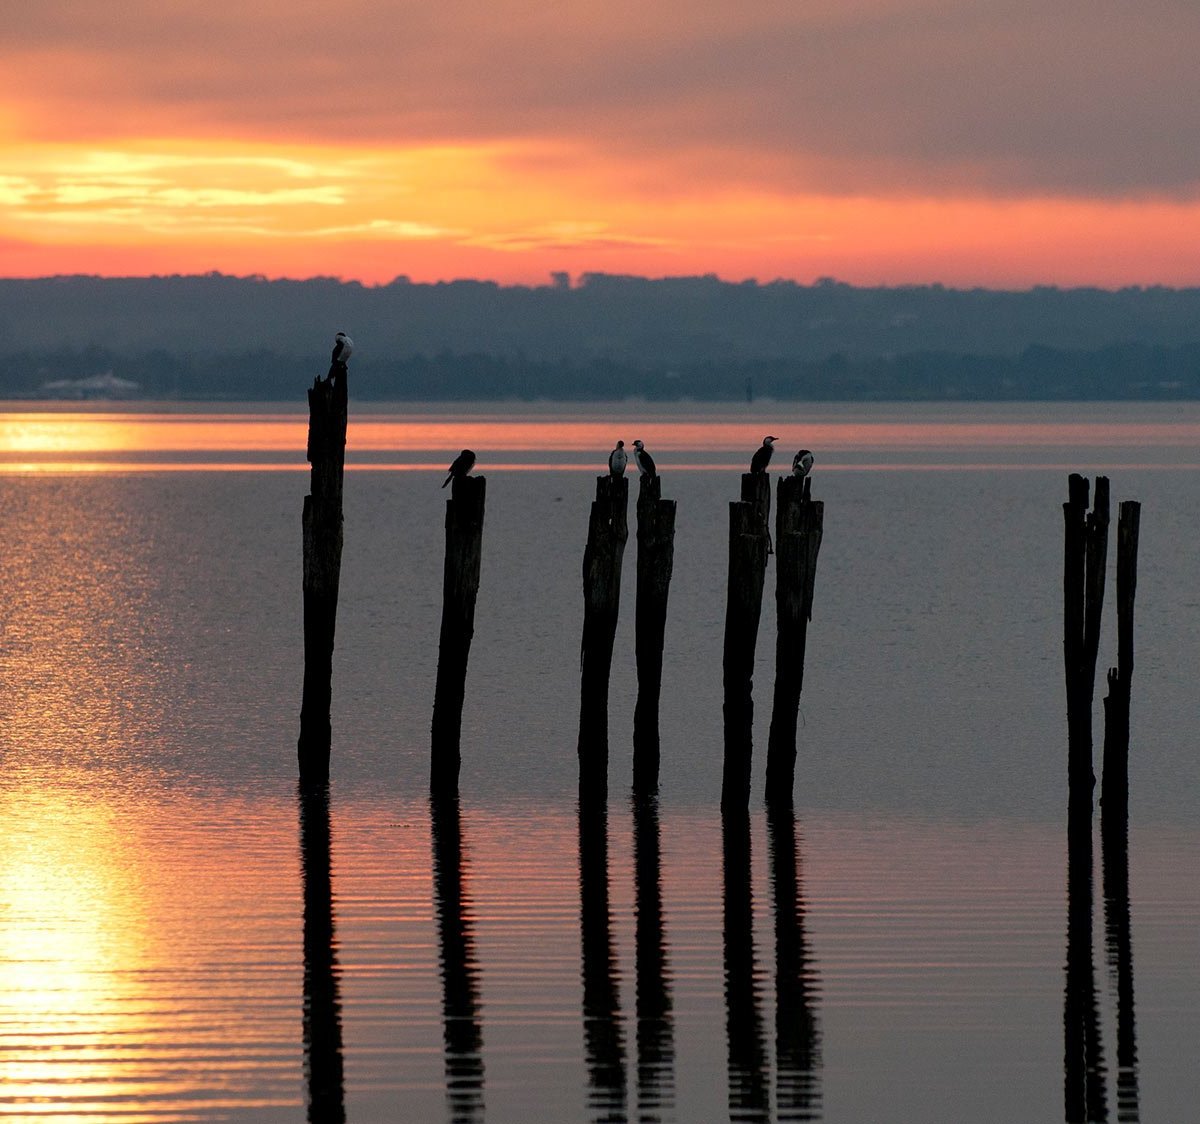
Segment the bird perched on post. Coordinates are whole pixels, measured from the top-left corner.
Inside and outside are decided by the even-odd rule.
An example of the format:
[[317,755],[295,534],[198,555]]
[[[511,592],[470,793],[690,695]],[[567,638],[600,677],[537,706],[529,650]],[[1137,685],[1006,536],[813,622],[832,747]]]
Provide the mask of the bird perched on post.
[[802,478],[808,475],[812,468],[814,460],[812,452],[806,449],[801,449],[794,456],[792,466],[792,471],[795,476]]
[[344,366],[352,353],[353,349],[353,342],[344,331],[338,331],[335,337],[335,343],[331,357],[331,362],[340,364]]
[[751,460],[750,473],[760,473],[765,472],[773,453],[773,443],[778,439],[774,436],[765,436],[762,444],[755,452]]
[[653,479],[657,476],[656,467],[653,459],[645,449],[642,440],[634,440],[634,460],[641,476]]
[[467,476],[476,462],[476,454],[468,449],[463,449],[450,465],[447,478],[441,487],[447,486],[453,479]]
[[609,475],[616,479],[623,477],[627,466],[628,456],[624,449],[624,444],[623,440],[618,440],[615,447],[611,452],[608,459]]

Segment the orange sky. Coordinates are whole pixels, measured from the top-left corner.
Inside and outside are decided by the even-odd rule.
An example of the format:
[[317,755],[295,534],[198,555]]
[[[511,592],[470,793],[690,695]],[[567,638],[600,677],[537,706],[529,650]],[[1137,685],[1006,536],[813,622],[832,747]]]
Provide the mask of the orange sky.
[[811,279],[824,274],[859,283],[937,281],[957,285],[1200,283],[1200,100],[1189,45],[1200,41],[1200,7],[1167,0],[1059,0],[1049,12],[1016,0],[675,0],[531,5],[525,0],[418,5],[408,0],[251,0],[234,6],[142,0],[40,0],[9,16],[0,51],[0,274],[225,272],[388,280],[401,272],[419,280],[467,276],[542,282],[551,270]]

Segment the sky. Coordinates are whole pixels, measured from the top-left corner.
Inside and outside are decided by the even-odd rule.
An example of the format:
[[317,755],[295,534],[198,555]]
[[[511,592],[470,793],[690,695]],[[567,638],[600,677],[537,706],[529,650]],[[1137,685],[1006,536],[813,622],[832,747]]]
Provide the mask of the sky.
[[565,0],[443,0],[419,5],[407,0],[9,0],[0,45],[0,275],[200,273],[337,276],[371,282],[478,277],[543,284],[551,271],[843,280],[859,284],[939,282],[962,286],[1200,284],[1200,5],[1190,0]]

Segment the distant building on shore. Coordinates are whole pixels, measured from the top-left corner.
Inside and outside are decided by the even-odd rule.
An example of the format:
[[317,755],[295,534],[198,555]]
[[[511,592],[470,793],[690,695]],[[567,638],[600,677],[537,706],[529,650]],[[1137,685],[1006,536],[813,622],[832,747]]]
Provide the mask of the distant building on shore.
[[141,388],[139,383],[115,376],[111,370],[100,374],[80,379],[57,379],[42,383],[41,390],[45,397],[60,399],[98,399],[102,400],[117,399],[128,399],[136,397]]

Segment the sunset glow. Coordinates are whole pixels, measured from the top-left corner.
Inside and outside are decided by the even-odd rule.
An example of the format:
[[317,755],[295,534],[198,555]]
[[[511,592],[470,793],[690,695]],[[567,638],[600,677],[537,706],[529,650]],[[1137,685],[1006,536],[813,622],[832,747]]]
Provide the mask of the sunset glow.
[[811,279],[826,274],[857,283],[944,282],[957,285],[1199,283],[1200,169],[1181,130],[1191,65],[1179,47],[1200,32],[1195,12],[1157,3],[1154,15],[1112,12],[1102,22],[1069,5],[1054,16],[944,0],[867,0],[849,5],[702,4],[697,10],[568,7],[541,15],[512,3],[423,15],[403,4],[386,13],[358,0],[340,12],[335,39],[320,5],[286,10],[268,0],[205,16],[188,3],[161,9],[137,0],[120,14],[87,0],[26,7],[0,52],[0,274],[227,272],[387,281],[401,273],[419,281],[466,276],[543,283],[550,271]]

